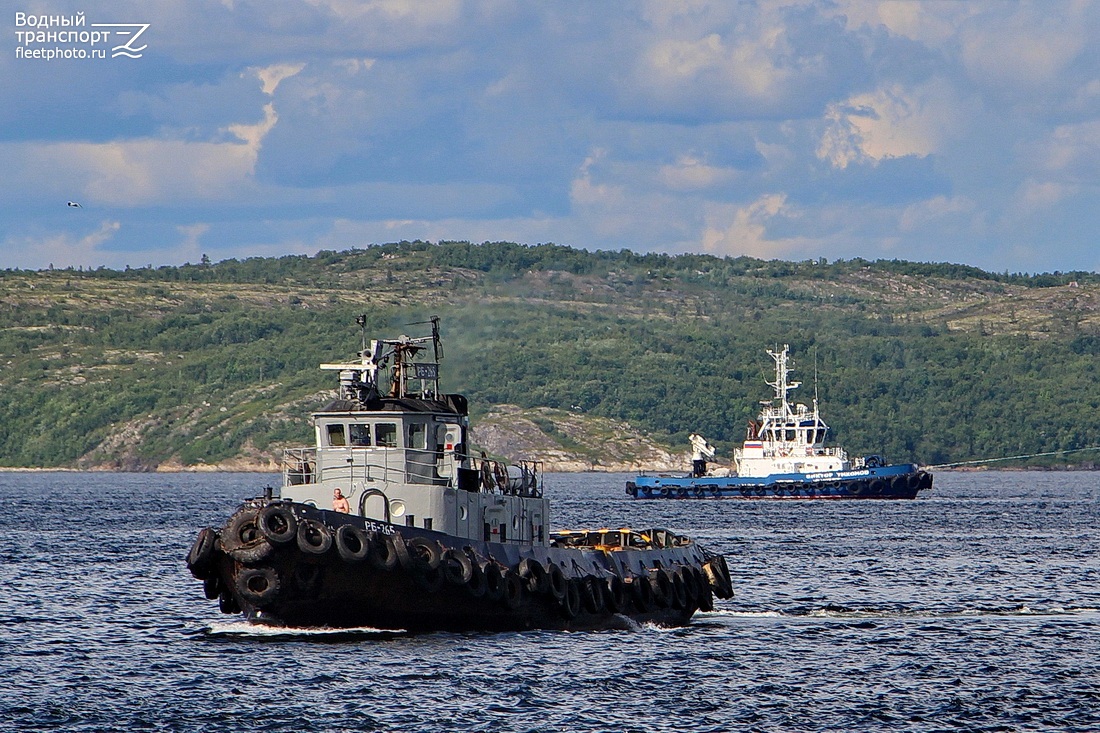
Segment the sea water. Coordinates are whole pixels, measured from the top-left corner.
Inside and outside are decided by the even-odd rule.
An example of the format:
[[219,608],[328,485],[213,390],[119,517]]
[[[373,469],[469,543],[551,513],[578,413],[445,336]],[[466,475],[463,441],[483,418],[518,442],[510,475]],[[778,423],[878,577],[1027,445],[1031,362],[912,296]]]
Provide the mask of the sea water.
[[423,634],[371,630],[301,631],[255,627],[220,613],[185,568],[184,559],[199,527],[220,526],[241,499],[258,495],[278,477],[264,474],[0,473],[0,731],[638,731],[1004,731],[1100,729],[1100,479],[1097,473],[986,472],[937,474],[935,488],[912,501],[633,500],[624,493],[625,474],[548,475],[556,528],[667,526],[727,555],[737,595],[680,629],[643,626],[630,631]]

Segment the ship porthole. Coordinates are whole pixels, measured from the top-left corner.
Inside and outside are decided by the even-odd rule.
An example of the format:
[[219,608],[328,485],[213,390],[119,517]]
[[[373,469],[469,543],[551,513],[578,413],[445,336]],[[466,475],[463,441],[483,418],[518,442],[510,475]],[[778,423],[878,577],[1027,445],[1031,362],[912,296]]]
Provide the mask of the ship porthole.
[[390,510],[391,516],[398,517],[403,516],[406,511],[406,507],[403,501],[394,499],[390,501]]
[[462,505],[459,509],[459,516],[461,520],[466,520],[468,517],[468,508]]

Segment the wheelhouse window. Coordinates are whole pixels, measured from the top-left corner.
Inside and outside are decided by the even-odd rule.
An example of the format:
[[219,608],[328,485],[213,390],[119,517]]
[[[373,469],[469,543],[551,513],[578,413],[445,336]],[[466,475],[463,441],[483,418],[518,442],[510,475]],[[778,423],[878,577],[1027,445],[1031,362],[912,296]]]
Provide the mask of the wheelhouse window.
[[328,445],[336,447],[342,447],[347,445],[344,428],[344,424],[330,424],[326,426],[327,433]]
[[375,426],[375,433],[376,445],[380,447],[397,447],[397,425],[393,423],[380,423]]
[[370,426],[367,424],[352,424],[348,426],[349,430],[349,439],[352,446],[371,446]]
[[426,425],[422,423],[413,423],[408,426],[408,439],[406,445],[407,448],[422,450],[426,449]]

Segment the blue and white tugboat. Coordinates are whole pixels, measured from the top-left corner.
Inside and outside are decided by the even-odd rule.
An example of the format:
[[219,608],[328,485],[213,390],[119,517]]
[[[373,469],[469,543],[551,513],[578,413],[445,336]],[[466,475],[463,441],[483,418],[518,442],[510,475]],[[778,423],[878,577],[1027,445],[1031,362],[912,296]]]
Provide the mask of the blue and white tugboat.
[[878,499],[913,499],[920,491],[932,489],[933,475],[914,464],[887,465],[878,455],[850,459],[841,447],[824,445],[829,427],[820,416],[816,396],[811,409],[803,404],[791,405],[787,393],[802,383],[789,381],[788,345],[781,350],[767,352],[775,361],[775,381],[767,383],[775,389],[775,399],[763,402],[758,420],[749,422],[746,439],[740,449],[734,450],[733,468],[707,472],[705,458],[714,453],[705,442],[693,435],[693,474],[685,477],[640,475],[626,485],[627,494],[639,499],[669,498]]
[[244,502],[220,528],[202,528],[188,553],[187,565],[225,614],[244,613],[249,620],[279,626],[394,629],[412,631],[526,630],[535,628],[581,630],[628,626],[635,621],[677,626],[688,623],[696,610],[712,610],[714,597],[733,596],[726,560],[685,537],[663,529],[608,528],[551,532],[550,502],[544,497],[541,466],[533,461],[512,466],[468,455],[469,421],[466,398],[440,392],[439,363],[442,356],[437,319],[433,318],[430,337],[366,341],[364,316],[363,348],[356,362],[320,365],[339,374],[338,398],[314,416],[315,446],[285,450],[282,488]]

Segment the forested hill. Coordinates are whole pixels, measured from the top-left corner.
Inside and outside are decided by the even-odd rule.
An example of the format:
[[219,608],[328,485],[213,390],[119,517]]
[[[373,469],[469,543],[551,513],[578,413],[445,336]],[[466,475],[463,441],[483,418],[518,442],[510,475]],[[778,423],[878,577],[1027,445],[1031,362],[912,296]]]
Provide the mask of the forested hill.
[[[764,349],[790,343],[795,374],[804,384],[791,397],[809,404],[816,390],[833,434],[853,454],[882,453],[892,460],[936,464],[1099,446],[1100,277],[1090,272],[1026,276],[995,274],[964,266],[893,261],[784,262],[708,256],[591,252],[553,245],[406,242],[306,257],[284,257],[155,268],[0,272],[0,466],[152,469],[156,467],[257,466],[286,446],[313,442],[307,414],[325,401],[334,376],[317,364],[354,357],[360,338],[355,315],[367,313],[369,336],[422,335],[426,327],[410,325],[437,313],[442,319],[445,388],[469,396],[476,420],[498,404],[491,422],[524,420],[528,445],[494,444],[497,453],[550,449],[599,467],[609,451],[642,465],[662,448],[681,452],[691,431],[704,433],[725,457],[770,391],[773,364]],[[1095,454],[1076,453],[1030,461],[1030,465],[1091,462]]]

